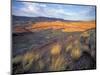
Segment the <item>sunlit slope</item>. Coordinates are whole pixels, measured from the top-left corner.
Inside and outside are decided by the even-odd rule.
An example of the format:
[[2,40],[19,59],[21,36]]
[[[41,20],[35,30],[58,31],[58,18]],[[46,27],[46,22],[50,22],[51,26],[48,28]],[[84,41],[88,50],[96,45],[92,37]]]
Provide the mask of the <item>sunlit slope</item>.
[[90,22],[66,22],[57,21],[53,22],[39,22],[32,25],[33,26],[29,28],[30,30],[35,31],[44,30],[42,29],[46,30],[44,29],[50,29],[57,30],[58,29],[63,31],[64,32],[72,32],[79,31],[83,31],[94,28],[96,27],[95,22],[96,21],[90,21],[92,22],[88,21]]
[[13,28],[15,30],[13,32],[19,33],[26,32],[34,32],[42,30],[50,29],[55,30],[60,30],[64,32],[78,32],[83,31],[97,27],[96,26],[96,25],[95,21],[89,21],[75,22],[66,22],[58,21],[55,21],[51,22],[37,22],[31,25],[27,26],[17,26]]

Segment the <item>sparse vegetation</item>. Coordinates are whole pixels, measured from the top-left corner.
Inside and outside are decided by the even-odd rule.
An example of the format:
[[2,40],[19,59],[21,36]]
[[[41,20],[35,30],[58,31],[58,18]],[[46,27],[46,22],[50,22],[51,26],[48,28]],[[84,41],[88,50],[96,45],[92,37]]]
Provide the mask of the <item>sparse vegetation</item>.
[[[14,44],[13,51],[13,56],[12,60],[13,66],[13,72],[14,74],[23,73],[43,72],[52,71],[74,70],[81,69],[93,69],[97,67],[94,65],[96,61],[96,57],[95,52],[96,54],[95,37],[95,22],[68,22],[54,21],[56,22],[51,21],[53,22],[41,22],[35,23],[31,25],[26,27],[26,25],[24,28],[19,26],[13,26],[15,27],[13,33],[17,35],[13,35],[13,46]],[[93,65],[88,65],[91,64]]]

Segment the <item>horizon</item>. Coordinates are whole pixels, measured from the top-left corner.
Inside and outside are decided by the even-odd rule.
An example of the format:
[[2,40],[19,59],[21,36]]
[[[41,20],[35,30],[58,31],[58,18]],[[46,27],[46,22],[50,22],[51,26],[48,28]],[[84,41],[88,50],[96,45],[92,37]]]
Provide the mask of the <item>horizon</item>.
[[25,16],[21,16],[13,15],[12,16],[20,17],[33,18],[41,18],[39,17],[43,18],[47,18],[54,19],[60,19],[57,21],[62,20],[72,22],[87,22],[90,21],[88,22],[95,21],[97,20],[68,20],[61,18],[49,17],[40,16],[36,17]]
[[66,4],[62,4],[46,3],[37,3],[31,2],[33,3],[29,2],[17,2],[14,0],[12,6],[12,15],[18,16],[33,17],[44,17],[61,19],[66,20],[81,21],[92,21],[96,20],[96,7],[91,5],[87,6],[88,5],[78,5]]

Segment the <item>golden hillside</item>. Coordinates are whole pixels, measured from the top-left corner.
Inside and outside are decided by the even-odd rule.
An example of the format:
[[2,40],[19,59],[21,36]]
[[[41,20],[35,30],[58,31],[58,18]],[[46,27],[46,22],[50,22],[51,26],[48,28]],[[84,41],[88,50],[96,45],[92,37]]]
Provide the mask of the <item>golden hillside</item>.
[[14,32],[22,32],[33,31],[31,32],[37,31],[49,29],[58,30],[60,30],[64,32],[74,32],[83,31],[97,27],[96,26],[96,25],[95,21],[90,21],[76,22],[63,22],[59,21],[56,21],[52,22],[36,22],[36,23],[31,25],[31,26],[26,27],[22,28],[24,27],[18,27],[20,26],[15,27]]

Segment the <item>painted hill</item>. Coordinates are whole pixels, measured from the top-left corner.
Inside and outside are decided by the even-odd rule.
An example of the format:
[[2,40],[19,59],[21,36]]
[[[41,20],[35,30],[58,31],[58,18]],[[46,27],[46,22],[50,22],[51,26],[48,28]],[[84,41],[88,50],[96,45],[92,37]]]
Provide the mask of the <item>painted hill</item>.
[[15,26],[14,29],[15,34],[17,31],[17,33],[28,32],[34,32],[48,29],[57,30],[61,30],[63,32],[78,32],[83,31],[94,28],[96,27],[95,22],[96,21],[91,21],[85,22],[87,21],[81,22],[67,22],[57,21],[54,21],[50,22],[36,22],[34,25],[34,23],[28,26]]

